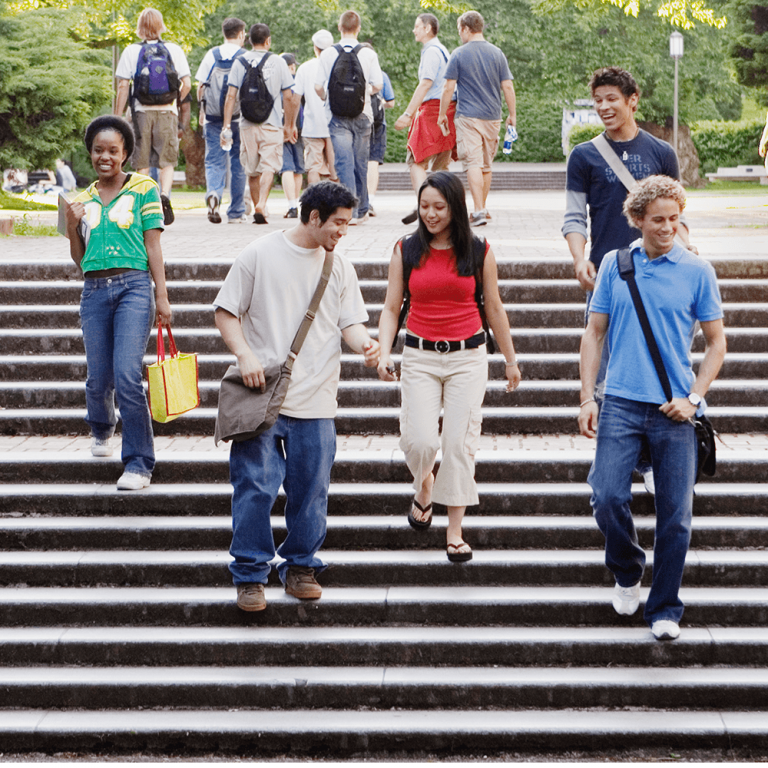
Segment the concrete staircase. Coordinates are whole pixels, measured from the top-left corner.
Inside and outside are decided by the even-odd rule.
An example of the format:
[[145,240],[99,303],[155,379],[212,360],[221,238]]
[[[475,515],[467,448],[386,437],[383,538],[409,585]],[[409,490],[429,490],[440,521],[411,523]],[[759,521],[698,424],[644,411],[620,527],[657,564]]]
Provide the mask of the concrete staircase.
[[[151,488],[135,494],[115,491],[120,461],[55,450],[0,453],[0,752],[85,751],[343,755],[384,752],[484,755],[504,753],[647,749],[751,750],[763,755],[768,731],[768,533],[766,456],[746,451],[721,451],[717,477],[697,486],[693,538],[682,595],[687,606],[681,639],[668,645],[655,642],[639,616],[619,618],[610,606],[611,579],[603,564],[602,538],[591,519],[586,481],[591,455],[584,450],[481,451],[476,465],[482,504],[466,518],[465,535],[476,551],[471,564],[453,565],[444,558],[444,514],[422,535],[410,530],[404,517],[412,491],[402,456],[382,437],[383,450],[342,450],[333,471],[321,601],[305,604],[285,595],[276,580],[267,587],[268,610],[254,616],[237,611],[228,571],[230,485],[225,451],[161,452]],[[4,262],[0,294],[0,433],[84,436],[84,359],[77,315],[79,280],[71,263]],[[574,433],[578,401],[577,355],[584,303],[565,261],[521,260],[500,262],[501,285],[526,379],[517,397],[504,396],[500,357],[492,359],[493,377],[484,408],[485,435]],[[727,313],[729,352],[725,368],[710,397],[712,421],[722,433],[766,432],[768,357],[765,295],[768,261],[725,259],[716,262]],[[230,262],[169,262],[169,290],[176,314],[175,335],[181,350],[200,352],[202,409],[156,430],[158,435],[212,434],[217,382],[230,360],[213,327],[210,303]],[[399,397],[396,387],[383,385],[352,355],[343,356],[338,433],[396,435]],[[386,264],[370,260],[357,265],[374,325],[384,296]],[[653,548],[653,505],[638,483],[634,505],[642,545]],[[278,540],[285,536],[280,501],[272,522]]]

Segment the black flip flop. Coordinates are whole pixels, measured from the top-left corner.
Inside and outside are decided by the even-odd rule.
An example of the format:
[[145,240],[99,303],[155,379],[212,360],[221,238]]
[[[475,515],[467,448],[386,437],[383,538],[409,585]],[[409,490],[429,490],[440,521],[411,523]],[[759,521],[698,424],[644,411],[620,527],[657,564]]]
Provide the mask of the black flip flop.
[[256,211],[253,215],[253,219],[255,224],[267,224],[267,220],[263,213]]
[[457,550],[464,546],[468,546],[465,541],[458,544],[448,543],[446,548],[448,560],[452,562],[466,562],[472,560],[473,556],[473,553],[471,549],[467,552],[461,552]]
[[[424,530],[430,527],[432,520],[432,516],[425,520],[419,520],[415,519],[412,513],[412,508],[408,515],[408,521],[411,526],[412,527],[417,530]],[[417,509],[423,513],[427,513],[433,508],[431,503],[424,507],[423,507],[414,499],[412,503]]]

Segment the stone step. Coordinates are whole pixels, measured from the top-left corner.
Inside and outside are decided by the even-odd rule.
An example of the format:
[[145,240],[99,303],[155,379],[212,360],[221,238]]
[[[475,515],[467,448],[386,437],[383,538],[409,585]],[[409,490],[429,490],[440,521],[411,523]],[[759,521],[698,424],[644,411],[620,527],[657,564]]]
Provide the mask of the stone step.
[[[84,381],[87,374],[85,355],[0,355],[0,381]],[[556,381],[566,380],[579,381],[579,355],[575,353],[563,354],[517,354],[525,380]],[[718,380],[733,379],[768,379],[768,353],[732,353],[728,352]],[[198,355],[198,367],[200,380],[221,379],[228,367],[236,361],[232,355]],[[343,381],[358,380],[378,381],[376,370],[365,367],[359,355],[343,353],[341,357],[341,377]],[[501,379],[504,375],[504,362],[501,354],[489,355],[489,374],[491,379]],[[695,352],[692,356],[694,370],[698,370],[703,354]],[[146,355],[144,359],[145,366],[155,362],[156,356]],[[392,357],[399,367],[401,356],[397,351]]]
[[394,751],[443,754],[447,757],[539,752],[564,753],[582,750],[589,752],[660,749],[667,753],[672,743],[678,751],[700,749],[723,751],[763,749],[768,733],[768,712],[723,710],[683,712],[671,710],[632,711],[597,710],[454,710],[428,709],[407,711],[293,710],[290,718],[282,711],[245,709],[233,712],[188,710],[158,711],[93,710],[61,711],[42,709],[3,711],[5,723],[0,734],[0,748],[5,752],[134,752],[139,753],[207,751],[228,757],[248,753],[314,757],[319,754],[356,756],[374,752],[390,755]]
[[[329,567],[318,577],[322,586],[344,588],[373,587],[383,584],[394,586],[425,586],[490,587],[509,584],[538,587],[579,585],[613,587],[614,579],[605,566],[602,550],[492,550],[476,549],[471,562],[460,565],[447,561],[443,543],[437,550],[340,551],[323,548],[322,559]],[[227,567],[232,560],[226,550],[174,551],[92,551],[0,552],[0,586],[22,585],[32,587],[80,587],[109,585],[136,587],[224,587],[231,584],[232,579]],[[683,582],[687,587],[748,587],[768,583],[768,551],[696,550],[688,551]],[[649,554],[644,581],[649,587],[653,557]],[[280,585],[274,569],[269,583]],[[470,545],[477,546],[468,532],[466,538]],[[403,547],[413,535],[403,537]]]
[[0,653],[4,668],[31,666],[81,666],[84,660],[94,668],[119,666],[143,667],[150,663],[159,667],[216,665],[220,667],[243,666],[262,667],[306,665],[310,658],[317,665],[328,667],[366,666],[373,660],[385,667],[402,668],[410,665],[440,667],[464,663],[468,666],[562,667],[573,666],[601,668],[609,658],[613,669],[640,667],[672,668],[729,666],[745,669],[768,666],[768,630],[764,627],[686,627],[677,642],[660,644],[653,640],[647,626],[599,626],[543,627],[485,626],[480,633],[473,627],[406,626],[280,627],[260,626],[256,633],[252,626],[60,627],[0,627]]
[[[148,626],[361,626],[444,625],[474,627],[490,625],[515,626],[643,626],[640,612],[631,617],[618,616],[611,605],[612,588],[591,586],[503,586],[419,586],[327,587],[319,601],[300,601],[286,594],[280,587],[267,587],[267,610],[256,614],[245,614],[236,607],[234,586],[220,587],[7,587],[0,590],[0,623],[3,627]],[[768,622],[768,587],[687,587],[684,583],[679,595],[686,607],[685,627],[733,626],[764,627]],[[641,589],[641,599],[645,599],[648,590]]]
[[[61,409],[70,408],[85,408],[85,382],[36,382],[30,381],[0,382],[0,399],[6,409],[41,408]],[[517,407],[547,407],[578,406],[580,383],[576,381],[528,381],[524,380],[512,396],[506,392],[506,384],[502,381],[489,381],[484,401],[485,408],[509,407],[512,402]],[[400,388],[398,383],[367,379],[360,381],[341,381],[338,390],[338,403],[341,408],[398,408],[400,404]],[[768,403],[768,380],[722,380],[714,381],[706,400],[709,407],[765,407]],[[200,406],[204,408],[216,408],[218,400],[219,380],[200,380],[199,384]]]
[[[229,516],[232,490],[225,478],[217,483],[154,484],[140,492],[132,493],[117,491],[115,485],[120,470],[115,466],[114,477],[105,483],[64,484],[60,483],[35,484],[40,477],[32,478],[28,484],[3,484],[4,515],[9,526],[22,516],[63,516],[98,517],[104,515],[206,517]],[[478,483],[480,505],[470,508],[464,525],[475,529],[476,540],[492,546],[493,540],[484,540],[485,517],[527,515],[533,530],[542,523],[539,517],[580,515],[592,524],[589,501],[592,489],[584,482]],[[376,527],[375,516],[388,516],[400,520],[389,530],[397,537],[413,496],[412,484],[404,481],[399,483],[332,482],[329,493],[329,525],[338,517],[359,516],[364,509]],[[735,484],[709,481],[696,486],[694,498],[694,530],[699,525],[707,525],[706,517],[728,516],[738,532],[743,523],[743,534],[750,538],[752,530],[740,515],[762,517],[768,514],[765,484],[743,482]],[[641,517],[654,515],[653,499],[645,491],[641,482],[632,485],[633,496],[632,511]],[[283,514],[284,496],[280,493],[273,514]],[[435,529],[439,524],[445,509],[435,504]],[[358,518],[358,535],[368,536]],[[426,532],[425,545],[429,543],[436,534]],[[159,462],[165,462],[167,457],[160,453]],[[42,458],[37,466],[45,466]]]
[[577,667],[522,668],[496,665],[489,667],[422,667],[394,668],[370,666],[342,667],[301,666],[161,667],[113,667],[100,669],[55,667],[0,668],[0,708],[180,709],[185,710],[246,708],[319,710],[390,709],[421,710],[427,702],[431,708],[446,710],[486,709],[527,710],[534,708],[544,710],[600,708],[624,708],[755,711],[768,711],[768,668],[723,669],[611,668]]
[[[12,552],[96,550],[116,552],[126,550],[148,551],[168,549],[170,541],[174,552],[205,550],[228,551],[232,537],[230,516],[94,517],[29,517],[33,513],[38,514],[30,502],[25,517],[0,517],[0,558]],[[538,549],[554,550],[603,549],[604,539],[590,515],[528,517],[487,515],[466,517],[463,524],[464,535],[473,546],[487,550],[517,550]],[[436,511],[433,525],[427,530],[414,533],[407,522],[404,504],[399,513],[336,516],[329,510],[328,529],[323,550],[366,551],[442,549],[448,520],[442,511]],[[768,517],[693,517],[691,550],[730,549],[754,550],[768,547]],[[639,516],[636,511],[634,519],[641,547],[653,549],[655,517]],[[286,534],[284,518],[276,515],[271,522],[276,545],[282,543]]]
[[[529,434],[578,434],[578,407],[522,407],[483,407],[483,433],[487,435]],[[19,408],[0,411],[0,434],[13,435],[53,434],[89,435],[89,429],[84,420],[86,415],[85,408]],[[399,434],[399,407],[376,407],[369,410],[358,408],[340,408],[335,419],[336,428],[339,433],[360,435],[381,434]],[[745,406],[741,407],[711,407],[707,412],[716,431],[727,433],[768,433],[768,410],[763,406]],[[213,435],[217,409],[200,407],[168,423],[153,423],[154,434],[160,436],[183,435]]]
[[[479,483],[558,483],[585,483],[593,458],[592,452],[573,450],[494,451],[480,449],[476,455],[476,478]],[[0,482],[17,484],[68,483],[76,479],[80,483],[114,483],[122,471],[122,463],[119,457],[95,459],[85,452],[69,453],[55,453],[43,451],[24,451],[13,454],[0,453]],[[206,451],[170,451],[160,456],[153,474],[153,483],[227,483],[229,479],[228,453],[223,450]],[[369,452],[349,450],[337,455],[331,474],[331,483],[369,483],[373,477],[381,484],[396,483],[410,483],[412,479],[400,451]],[[767,476],[768,458],[762,451],[731,450],[718,453],[716,483],[748,483],[753,488],[768,488],[768,484],[753,482]],[[713,479],[702,476],[701,487]]]

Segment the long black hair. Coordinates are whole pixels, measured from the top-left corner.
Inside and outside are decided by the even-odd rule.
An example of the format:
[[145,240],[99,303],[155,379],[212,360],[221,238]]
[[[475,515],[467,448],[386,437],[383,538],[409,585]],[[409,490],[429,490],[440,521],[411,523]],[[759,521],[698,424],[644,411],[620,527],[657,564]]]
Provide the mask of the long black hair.
[[[455,257],[458,275],[469,276],[474,274],[478,267],[472,244],[472,237],[464,188],[458,176],[446,171],[438,171],[429,176],[421,186],[418,193],[419,205],[422,194],[427,187],[433,187],[443,196],[451,212],[450,233],[451,244]],[[408,249],[408,255],[404,251],[403,258],[406,266],[417,268],[425,255],[429,253],[432,237],[420,216],[416,235],[420,243],[420,249]]]

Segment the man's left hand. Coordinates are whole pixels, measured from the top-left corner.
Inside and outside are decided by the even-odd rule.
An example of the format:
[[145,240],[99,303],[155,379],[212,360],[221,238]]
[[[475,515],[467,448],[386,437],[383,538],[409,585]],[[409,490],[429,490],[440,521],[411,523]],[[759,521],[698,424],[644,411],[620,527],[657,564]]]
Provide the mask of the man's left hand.
[[378,341],[371,339],[363,346],[364,362],[365,367],[377,367],[380,359],[380,345]]
[[672,420],[680,422],[686,421],[695,415],[697,408],[686,398],[674,398],[660,407],[659,410]]

